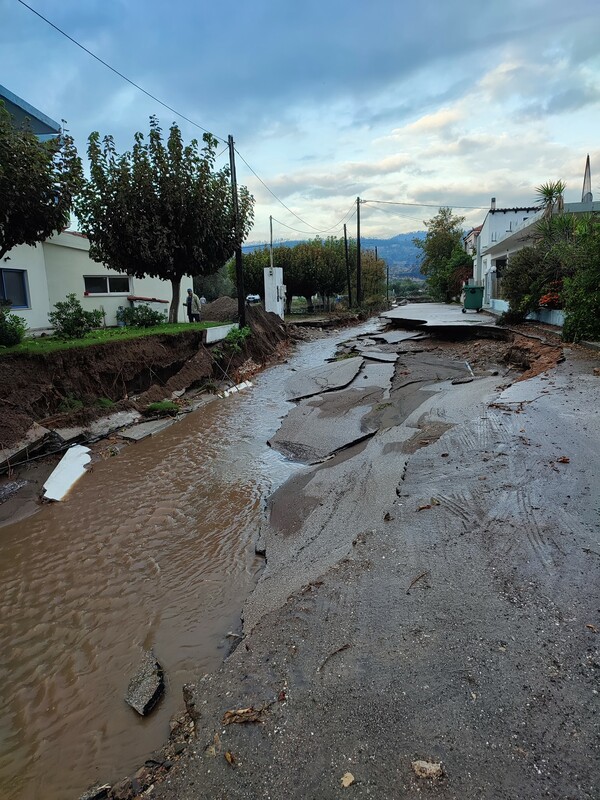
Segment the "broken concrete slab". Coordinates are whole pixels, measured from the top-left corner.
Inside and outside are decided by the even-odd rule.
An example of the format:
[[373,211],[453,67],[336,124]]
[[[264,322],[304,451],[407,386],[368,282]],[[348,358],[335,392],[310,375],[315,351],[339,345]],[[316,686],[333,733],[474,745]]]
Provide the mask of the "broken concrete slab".
[[164,692],[164,672],[152,651],[144,651],[141,661],[135,674],[130,681],[125,698],[126,702],[136,711],[143,716],[147,715],[155,706]]
[[86,471],[85,467],[91,461],[90,449],[80,445],[75,445],[68,450],[43,486],[44,492],[44,499],[56,501],[62,501],[74,485]]
[[229,332],[240,327],[237,323],[231,323],[212,327],[205,329],[205,341],[207,345],[225,339]]
[[81,439],[85,438],[86,430],[83,426],[69,426],[71,427],[55,428],[52,429],[55,434],[59,436],[62,441],[66,444],[74,443]]
[[120,437],[133,441],[140,441],[148,437],[155,435],[173,424],[175,420],[172,418],[165,418],[141,423],[119,432]]
[[34,422],[22,440],[10,448],[0,447],[0,469],[9,466],[13,466],[18,462],[25,460],[31,455],[43,447],[51,433],[50,430]]
[[142,415],[137,410],[126,410],[117,412],[108,416],[96,420],[87,426],[87,430],[92,437],[98,437],[105,436],[113,432],[126,425],[130,425],[140,419]]
[[358,356],[350,358],[344,358],[312,369],[299,372],[290,377],[286,385],[288,399],[297,401],[323,392],[342,389],[347,386],[355,377],[363,364],[363,357]]

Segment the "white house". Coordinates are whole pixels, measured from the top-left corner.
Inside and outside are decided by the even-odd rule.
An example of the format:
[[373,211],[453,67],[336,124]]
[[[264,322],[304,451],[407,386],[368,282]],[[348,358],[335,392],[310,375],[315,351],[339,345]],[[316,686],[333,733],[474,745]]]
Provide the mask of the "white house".
[[23,318],[32,331],[49,328],[48,314],[57,302],[65,299],[67,294],[75,293],[85,310],[99,309],[103,311],[106,326],[117,326],[117,308],[145,301],[155,309],[167,311],[171,295],[171,283],[155,278],[137,278],[110,270],[104,265],[89,258],[89,241],[83,234],[72,231],[64,231],[35,246],[22,245],[12,249],[0,264],[0,299],[11,300],[12,312]]
[[[475,252],[473,256],[473,280],[475,284],[484,286],[483,304],[489,309],[501,311],[506,310],[507,305],[499,295],[498,281],[506,264],[508,252],[504,244],[507,240],[517,241],[519,231],[526,227],[530,227],[534,217],[540,213],[538,206],[506,208],[496,208],[496,198],[492,198],[490,209],[487,213],[478,236],[475,240]],[[513,249],[519,249],[525,245],[521,244]]]

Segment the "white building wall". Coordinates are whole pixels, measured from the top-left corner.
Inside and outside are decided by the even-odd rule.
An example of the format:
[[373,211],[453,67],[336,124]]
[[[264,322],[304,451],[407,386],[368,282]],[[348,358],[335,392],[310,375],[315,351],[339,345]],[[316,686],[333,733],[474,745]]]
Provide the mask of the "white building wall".
[[18,270],[25,271],[26,288],[28,297],[28,308],[12,308],[13,313],[25,320],[30,329],[47,328],[49,324],[47,315],[50,309],[48,299],[48,291],[43,250],[41,245],[34,246],[20,245],[10,251],[0,265],[1,269]]
[[[127,277],[120,273],[109,270],[106,266],[89,258],[89,241],[84,237],[64,232],[43,243],[48,289],[49,305],[51,309],[56,302],[64,300],[67,294],[75,293],[86,311],[100,309],[104,311],[106,326],[115,326],[117,322],[116,314],[119,306],[128,306],[127,295],[133,295],[171,301],[171,285],[169,281],[163,281],[157,278],[129,278],[129,291],[114,293],[84,294],[85,288],[84,276],[106,276]],[[149,304],[154,308],[168,313],[168,304]]]

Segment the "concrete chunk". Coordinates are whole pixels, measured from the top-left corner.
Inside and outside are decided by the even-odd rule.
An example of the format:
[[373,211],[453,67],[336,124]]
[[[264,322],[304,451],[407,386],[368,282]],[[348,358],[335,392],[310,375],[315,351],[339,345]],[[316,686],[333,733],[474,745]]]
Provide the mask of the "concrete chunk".
[[154,708],[164,691],[164,673],[161,666],[151,651],[144,651],[140,664],[135,674],[129,683],[125,699],[128,704],[141,715],[145,716]]
[[122,431],[118,434],[123,438],[134,441],[140,441],[148,437],[156,434],[173,424],[174,418],[153,420],[135,425],[128,429]]
[[22,440],[10,448],[0,447],[0,468],[5,466],[14,464],[27,459],[29,455],[35,452],[43,446],[47,438],[50,434],[50,430],[34,422]]

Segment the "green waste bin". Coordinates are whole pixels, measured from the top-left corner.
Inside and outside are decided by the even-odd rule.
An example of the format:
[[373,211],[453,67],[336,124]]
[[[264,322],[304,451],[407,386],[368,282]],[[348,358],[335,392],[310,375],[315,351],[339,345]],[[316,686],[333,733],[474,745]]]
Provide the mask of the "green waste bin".
[[483,293],[484,289],[483,286],[464,286],[464,301],[462,311],[464,314],[468,310],[476,310],[477,312],[481,311],[483,303]]

